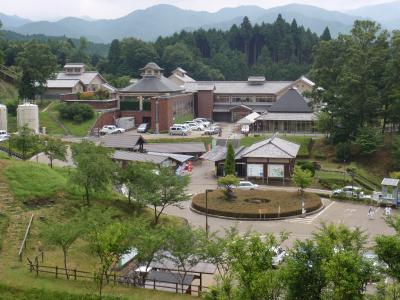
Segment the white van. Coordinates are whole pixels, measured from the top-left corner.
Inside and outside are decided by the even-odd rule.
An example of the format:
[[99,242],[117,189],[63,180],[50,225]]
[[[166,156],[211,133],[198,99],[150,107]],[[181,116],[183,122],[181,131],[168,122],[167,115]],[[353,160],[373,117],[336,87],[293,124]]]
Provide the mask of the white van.
[[171,127],[170,126],[169,133],[171,135],[183,135],[187,136],[190,132],[187,128],[186,126],[176,124]]

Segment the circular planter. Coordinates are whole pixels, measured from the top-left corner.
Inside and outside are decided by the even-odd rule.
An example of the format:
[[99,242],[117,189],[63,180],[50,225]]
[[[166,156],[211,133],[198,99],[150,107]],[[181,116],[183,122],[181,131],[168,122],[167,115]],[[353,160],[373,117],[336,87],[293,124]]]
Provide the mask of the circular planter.
[[[232,201],[225,201],[222,190],[219,190],[208,193],[208,209],[207,213],[210,215],[233,219],[254,220],[270,220],[294,217],[302,215],[301,208],[301,195],[297,192],[274,191],[264,190],[245,191],[235,190],[236,199]],[[322,202],[319,196],[315,194],[305,193],[305,208],[308,215],[316,212],[323,208]],[[197,194],[192,201],[192,209],[200,213],[206,213],[205,194]]]

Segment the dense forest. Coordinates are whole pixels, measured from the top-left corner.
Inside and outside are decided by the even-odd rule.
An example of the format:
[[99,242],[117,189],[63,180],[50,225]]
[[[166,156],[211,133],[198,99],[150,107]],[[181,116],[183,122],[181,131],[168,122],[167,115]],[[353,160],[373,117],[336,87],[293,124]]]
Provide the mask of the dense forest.
[[276,21],[272,24],[252,25],[246,16],[240,26],[233,25],[229,31],[210,29],[206,31],[202,29],[191,32],[182,31],[169,37],[159,37],[155,43],[147,43],[131,38],[124,39],[120,41],[116,40],[112,42],[107,60],[100,65],[100,69],[104,72],[116,76],[130,75],[135,77],[139,75],[138,70],[145,61],[156,61],[169,72],[178,66],[182,67],[188,71],[192,77],[198,80],[212,79],[217,80],[245,80],[250,75],[263,75],[270,80],[292,80],[308,72],[312,62],[312,50],[323,39],[330,39],[329,29],[325,30],[324,34],[320,37],[301,26],[297,26],[296,19],[289,24],[279,15]]
[[191,76],[198,80],[246,80],[249,75],[263,75],[270,80],[289,80],[297,78],[301,75],[308,73],[312,63],[312,50],[322,40],[330,40],[330,33],[328,28],[320,38],[308,29],[297,25],[296,20],[288,23],[279,15],[273,24],[260,24],[252,25],[246,16],[240,26],[234,25],[227,31],[211,29],[207,30],[200,29],[192,32],[183,31],[168,37],[160,37],[154,42],[146,42],[133,38],[127,38],[120,40],[114,40],[110,45],[90,43],[84,37],[79,40],[62,37],[48,37],[41,35],[25,36],[8,31],[2,31],[0,49],[2,53],[2,60],[5,66],[18,68],[18,57],[24,50],[27,44],[34,39],[45,45],[55,57],[59,69],[67,62],[84,62],[92,69],[99,69],[115,86],[124,86],[128,81],[128,77],[139,77],[139,70],[147,61],[154,61],[166,69],[167,74],[179,65],[188,71]]

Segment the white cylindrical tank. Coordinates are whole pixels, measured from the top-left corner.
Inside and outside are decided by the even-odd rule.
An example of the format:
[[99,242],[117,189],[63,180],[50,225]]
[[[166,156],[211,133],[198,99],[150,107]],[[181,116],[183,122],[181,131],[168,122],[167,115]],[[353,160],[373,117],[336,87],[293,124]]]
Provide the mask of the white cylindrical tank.
[[19,105],[17,109],[17,120],[18,128],[21,128],[26,125],[31,129],[37,134],[39,133],[39,113],[38,106],[34,104],[26,103]]
[[4,105],[0,104],[0,130],[4,130],[7,131],[7,107]]

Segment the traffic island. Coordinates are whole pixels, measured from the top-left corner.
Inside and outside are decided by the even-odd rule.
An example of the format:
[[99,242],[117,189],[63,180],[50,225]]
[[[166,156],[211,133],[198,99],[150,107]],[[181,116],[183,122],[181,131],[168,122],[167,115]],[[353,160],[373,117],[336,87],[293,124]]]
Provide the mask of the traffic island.
[[[206,206],[206,197],[205,193],[199,194],[194,197],[192,201],[192,209],[200,213],[226,218],[253,220],[270,220],[287,218],[291,217],[302,216],[301,207],[301,194],[298,192],[274,191],[270,190],[235,190],[235,200],[231,201],[227,201],[222,190],[216,190],[208,193]],[[305,207],[307,215],[314,213],[322,209],[323,205],[321,199],[318,195],[311,193],[305,193]]]

